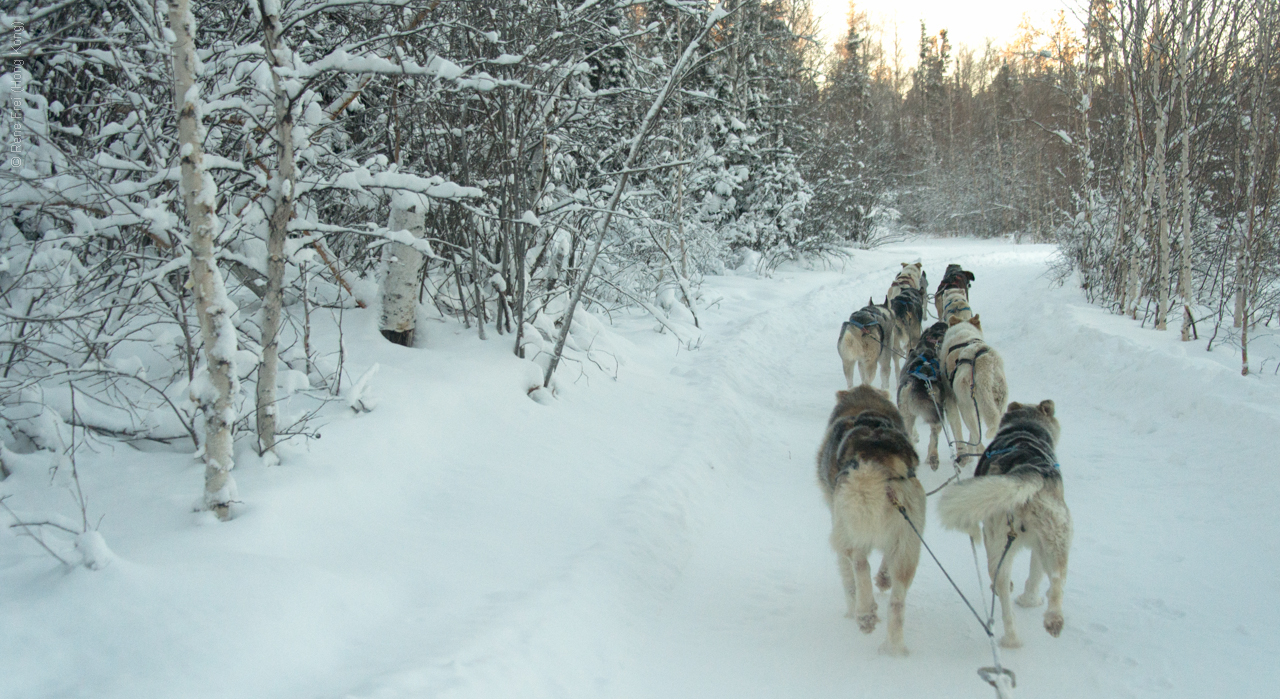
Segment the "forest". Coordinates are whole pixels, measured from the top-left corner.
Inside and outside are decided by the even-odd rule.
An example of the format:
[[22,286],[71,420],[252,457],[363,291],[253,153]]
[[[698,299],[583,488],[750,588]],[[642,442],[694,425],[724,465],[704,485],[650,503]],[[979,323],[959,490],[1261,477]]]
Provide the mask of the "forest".
[[590,329],[619,309],[641,309],[688,347],[697,346],[704,277],[747,266],[765,275],[787,260],[829,260],[916,234],[1057,243],[1059,280],[1081,285],[1090,301],[1160,331],[1175,323],[1183,340],[1239,352],[1242,374],[1268,368],[1249,356],[1250,336],[1280,326],[1280,172],[1280,5],[1266,0],[1089,0],[1004,45],[952,46],[945,29],[920,22],[918,41],[893,36],[853,5],[844,42],[825,48],[807,0],[293,0],[170,0],[6,0],[0,10],[6,66],[0,81],[0,130],[8,134],[0,191],[0,466],[33,453],[58,454],[73,470],[76,437],[183,449],[205,464],[204,508],[226,518],[238,495],[232,472],[237,437],[267,460],[283,441],[314,439],[332,404],[360,412],[371,373],[351,376],[341,330],[345,311],[374,307],[388,342],[421,346],[424,313],[460,324],[540,367],[534,399],[553,395],[565,364],[591,362]]

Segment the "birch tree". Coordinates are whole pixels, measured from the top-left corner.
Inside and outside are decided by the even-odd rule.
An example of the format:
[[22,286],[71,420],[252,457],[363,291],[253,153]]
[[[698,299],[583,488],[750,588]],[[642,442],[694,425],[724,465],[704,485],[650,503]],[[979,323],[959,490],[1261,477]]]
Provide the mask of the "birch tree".
[[263,48],[272,77],[277,166],[272,186],[273,204],[268,220],[266,289],[263,298],[261,329],[262,359],[259,367],[256,388],[256,423],[259,454],[274,451],[277,425],[276,391],[279,347],[278,340],[283,302],[283,287],[285,272],[285,240],[294,209],[294,191],[297,179],[293,137],[292,101],[280,69],[293,67],[291,53],[280,41],[281,23],[277,0],[258,0],[257,9],[262,22]]
[[196,308],[200,324],[208,382],[193,384],[191,393],[204,411],[206,423],[203,456],[205,467],[204,506],[223,520],[230,518],[230,506],[237,496],[236,486],[230,472],[234,466],[232,428],[236,418],[234,404],[239,388],[235,365],[237,338],[231,318],[236,309],[227,295],[214,252],[214,238],[218,225],[216,213],[216,186],[206,170],[203,148],[205,130],[202,121],[202,100],[195,79],[200,67],[194,44],[196,26],[189,0],[173,0],[169,5],[170,28],[174,38],[172,48],[175,111],[178,121],[178,138],[180,146],[181,188],[189,231],[187,243],[190,250],[190,271]]

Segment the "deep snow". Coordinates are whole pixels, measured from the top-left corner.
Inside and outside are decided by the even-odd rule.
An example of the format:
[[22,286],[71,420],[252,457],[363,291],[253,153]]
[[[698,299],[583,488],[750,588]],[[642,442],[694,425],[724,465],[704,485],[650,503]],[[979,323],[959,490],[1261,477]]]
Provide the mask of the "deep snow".
[[[688,352],[645,315],[619,317],[593,346],[593,364],[564,366],[558,399],[543,406],[525,395],[539,381],[537,366],[511,356],[507,337],[483,341],[454,324],[430,323],[423,347],[405,350],[379,340],[372,311],[347,314],[353,377],[376,362],[373,412],[335,418],[317,441],[270,468],[241,451],[236,475],[243,504],[229,524],[190,511],[200,492],[201,468],[187,456],[96,445],[78,459],[91,521],[101,520],[103,570],[64,569],[26,537],[0,536],[0,697],[359,697],[990,697],[975,671],[991,657],[981,629],[927,556],[906,601],[907,659],[877,656],[884,625],[867,637],[847,618],[812,460],[842,376],[834,345],[840,323],[870,296],[882,297],[901,262],[921,258],[935,285],[946,262],[960,262],[977,275],[971,296],[990,343],[1003,353],[1013,401],[1055,400],[1063,431],[1059,452],[1075,528],[1062,638],[1049,638],[1039,623],[1044,608],[1017,611],[1024,648],[1003,653],[1019,680],[1018,697],[1270,696],[1280,676],[1277,459],[1280,379],[1238,376],[1238,355],[1224,348],[1212,354],[1086,304],[1077,289],[1053,287],[1045,272],[1051,246],[925,239],[860,253],[836,270],[783,269],[769,279],[730,275],[706,280],[702,348]],[[0,488],[18,512],[79,518],[62,475],[50,483],[47,467],[26,460]],[[929,523],[924,535],[967,594],[980,593],[967,538]],[[949,471],[922,471],[926,489],[942,483]],[[1019,586],[1028,566],[1025,553],[1013,564]],[[74,543],[49,536],[65,552]]]

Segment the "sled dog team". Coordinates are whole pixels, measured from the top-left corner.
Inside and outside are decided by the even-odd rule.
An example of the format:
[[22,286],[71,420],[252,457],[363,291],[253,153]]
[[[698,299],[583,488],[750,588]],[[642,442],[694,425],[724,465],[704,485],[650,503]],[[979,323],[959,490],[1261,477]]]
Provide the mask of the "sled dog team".
[[[943,487],[937,509],[945,527],[983,537],[991,580],[1000,602],[1003,625],[1002,647],[1020,647],[1011,604],[1010,563],[1021,548],[1031,549],[1030,573],[1017,603],[1032,608],[1044,602],[1038,591],[1045,575],[1049,578],[1044,628],[1056,638],[1063,628],[1062,599],[1072,527],[1054,447],[1060,434],[1052,399],[1035,404],[1010,403],[1001,356],[984,339],[979,316],[969,306],[969,289],[976,276],[952,263],[933,295],[938,321],[922,331],[928,283],[921,263],[904,263],[881,305],[871,301],[843,323],[837,344],[849,390],[839,390],[817,458],[819,482],[832,515],[831,544],[836,553],[849,613],[864,633],[872,632],[879,620],[868,559],[873,549],[884,553],[874,584],[890,592],[887,637],[879,651],[904,656],[903,625],[905,598],[917,568],[925,524],[926,492],[917,478],[916,423],[918,417],[931,427],[926,462],[938,469],[938,436],[946,418],[954,436],[953,454],[958,470],[973,456],[980,454],[973,476]],[[898,377],[895,406],[888,393],[891,361]],[[968,441],[961,441],[961,421],[968,432]],[[879,370],[881,389],[871,387]],[[854,387],[855,366],[862,384]]]

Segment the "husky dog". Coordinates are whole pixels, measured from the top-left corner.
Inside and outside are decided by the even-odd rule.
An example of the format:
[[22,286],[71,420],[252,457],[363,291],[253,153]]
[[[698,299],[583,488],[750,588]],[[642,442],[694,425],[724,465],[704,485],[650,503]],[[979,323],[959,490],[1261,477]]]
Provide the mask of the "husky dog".
[[893,315],[886,306],[876,304],[869,299],[868,305],[852,314],[849,320],[843,324],[837,345],[849,389],[854,387],[854,368],[856,364],[861,374],[862,383],[869,385],[875,377],[877,364],[880,368],[882,388],[887,389],[889,385],[891,348],[895,345],[895,325]]
[[953,317],[963,321],[969,320],[973,315],[966,293],[961,289],[948,289],[942,293],[941,297],[935,299],[939,304],[940,314],[939,319],[944,322],[949,322]]
[[[908,653],[903,641],[903,616],[906,593],[914,578],[920,555],[920,540],[911,525],[922,531],[925,523],[926,495],[914,472],[919,460],[905,433],[901,416],[884,391],[865,386],[839,392],[817,460],[818,479],[832,514],[831,545],[835,551],[845,592],[848,616],[856,619],[862,632],[871,633],[878,622],[867,556],[876,548],[885,555],[876,581],[882,589],[891,587],[888,634],[879,651],[895,656]],[[897,508],[904,507],[909,523]]]
[[904,289],[926,290],[927,281],[926,281],[921,262],[902,263],[902,269],[891,284],[886,297],[886,303],[892,300]]
[[987,437],[994,435],[1008,396],[1003,361],[999,354],[983,340],[979,316],[975,315],[965,322],[952,318],[938,354],[952,390],[946,410],[956,441],[960,442],[960,419],[968,427],[969,437],[968,445],[972,448],[980,448],[983,439],[982,424],[987,424]]
[[897,403],[912,443],[917,443],[918,437],[915,427],[917,417],[921,417],[930,428],[927,462],[935,471],[939,466],[938,447],[938,438],[944,416],[944,406],[951,388],[943,375],[938,357],[938,350],[948,328],[947,323],[937,322],[924,332],[911,351],[899,376]]
[[887,300],[894,317],[895,331],[894,355],[893,360],[896,374],[902,358],[919,341],[924,313],[924,293],[914,288],[902,288],[897,295]]
[[1048,604],[1043,623],[1050,636],[1058,637],[1063,627],[1062,599],[1072,535],[1072,520],[1065,501],[1062,475],[1053,449],[1061,431],[1050,399],[1037,405],[1010,403],[999,425],[999,431],[977,465],[974,478],[953,485],[942,493],[938,509],[945,527],[977,535],[978,523],[982,523],[991,579],[1001,602],[1004,634],[1000,642],[1005,647],[1020,647],[1009,597],[1011,593],[1010,570],[1015,553],[1024,547],[1031,549],[1030,573],[1018,602],[1019,606],[1036,607],[1044,601],[1038,590],[1045,572],[1049,577]]
[[964,291],[964,299],[968,299],[968,292],[972,282],[976,278],[973,273],[962,269],[959,264],[951,264],[947,266],[943,277],[935,293],[935,304],[939,320],[947,320],[943,315],[943,295],[949,289],[958,289]]

